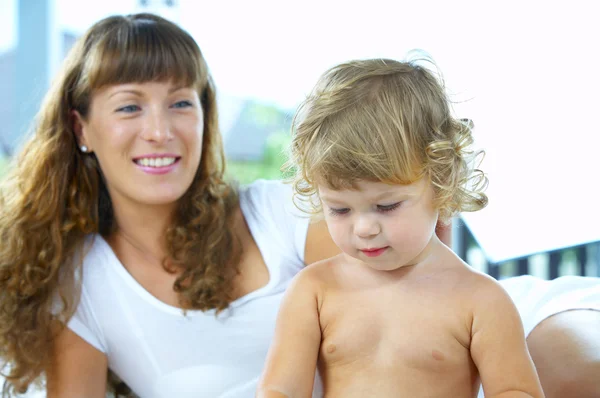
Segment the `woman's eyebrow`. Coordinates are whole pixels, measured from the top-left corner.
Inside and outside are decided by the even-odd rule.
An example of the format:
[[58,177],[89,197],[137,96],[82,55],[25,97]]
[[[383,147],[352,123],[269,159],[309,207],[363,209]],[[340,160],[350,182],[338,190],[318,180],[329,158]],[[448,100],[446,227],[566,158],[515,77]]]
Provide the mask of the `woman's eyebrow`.
[[175,92],[183,89],[190,88],[190,87],[182,85],[180,86],[175,86],[169,89],[168,93],[171,94]]
[[132,94],[136,96],[142,96],[142,92],[137,90],[131,89],[125,89],[121,90],[118,90],[114,92],[108,96],[109,99],[119,94]]

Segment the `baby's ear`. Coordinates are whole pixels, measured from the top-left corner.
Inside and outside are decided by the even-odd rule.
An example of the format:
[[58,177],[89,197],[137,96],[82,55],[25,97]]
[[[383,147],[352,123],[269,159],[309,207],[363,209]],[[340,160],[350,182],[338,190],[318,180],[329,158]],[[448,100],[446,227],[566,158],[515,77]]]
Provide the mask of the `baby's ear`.
[[452,246],[452,221],[451,219],[446,222],[438,221],[435,230],[436,234],[441,241],[447,246],[451,248]]

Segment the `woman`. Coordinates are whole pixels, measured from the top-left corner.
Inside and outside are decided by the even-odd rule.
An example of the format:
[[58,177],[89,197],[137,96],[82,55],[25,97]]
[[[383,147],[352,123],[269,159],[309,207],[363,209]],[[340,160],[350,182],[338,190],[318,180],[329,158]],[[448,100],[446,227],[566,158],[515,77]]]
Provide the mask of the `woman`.
[[[47,397],[105,397],[109,368],[141,397],[252,397],[271,338],[279,302],[288,282],[304,265],[337,253],[323,223],[310,224],[292,207],[291,188],[278,182],[258,182],[239,190],[223,181],[223,154],[217,123],[215,90],[202,54],[193,39],[177,26],[155,15],[140,14],[126,17],[109,17],[97,23],[76,43],[41,108],[34,133],[21,152],[0,194],[0,344],[7,380],[4,393],[21,392],[42,375],[47,379]],[[573,366],[589,364],[578,359]]]

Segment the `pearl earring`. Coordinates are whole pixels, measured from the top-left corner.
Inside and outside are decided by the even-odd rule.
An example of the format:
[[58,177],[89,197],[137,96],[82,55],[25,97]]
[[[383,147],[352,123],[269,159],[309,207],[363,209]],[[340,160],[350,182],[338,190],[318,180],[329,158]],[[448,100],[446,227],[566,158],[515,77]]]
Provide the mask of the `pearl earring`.
[[82,152],[87,153],[88,151],[88,150],[87,146],[83,145],[80,148]]

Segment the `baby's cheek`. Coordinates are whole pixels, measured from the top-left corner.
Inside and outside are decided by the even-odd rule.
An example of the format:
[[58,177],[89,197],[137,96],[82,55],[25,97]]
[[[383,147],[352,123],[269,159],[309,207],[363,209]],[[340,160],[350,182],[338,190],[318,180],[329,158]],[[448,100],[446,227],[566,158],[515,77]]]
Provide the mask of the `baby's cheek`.
[[352,245],[348,244],[343,244],[345,245],[338,245],[343,252],[351,256],[356,258],[358,253],[356,247]]
[[348,233],[344,232],[342,229],[330,228],[330,232],[332,239],[337,246],[344,252],[348,254],[352,254],[356,250],[352,244],[352,240]]
[[403,247],[411,247],[415,245],[419,239],[421,233],[414,227],[409,227],[395,228],[389,231],[387,235],[388,240],[391,245],[395,245]]
[[411,250],[420,250],[424,248],[430,240],[432,235],[430,230],[424,226],[415,225],[415,227],[401,231],[399,233],[398,239],[402,242],[409,246]]
[[332,238],[334,242],[342,251],[347,252],[351,246],[349,239],[342,234],[338,234],[334,232],[332,232]]

